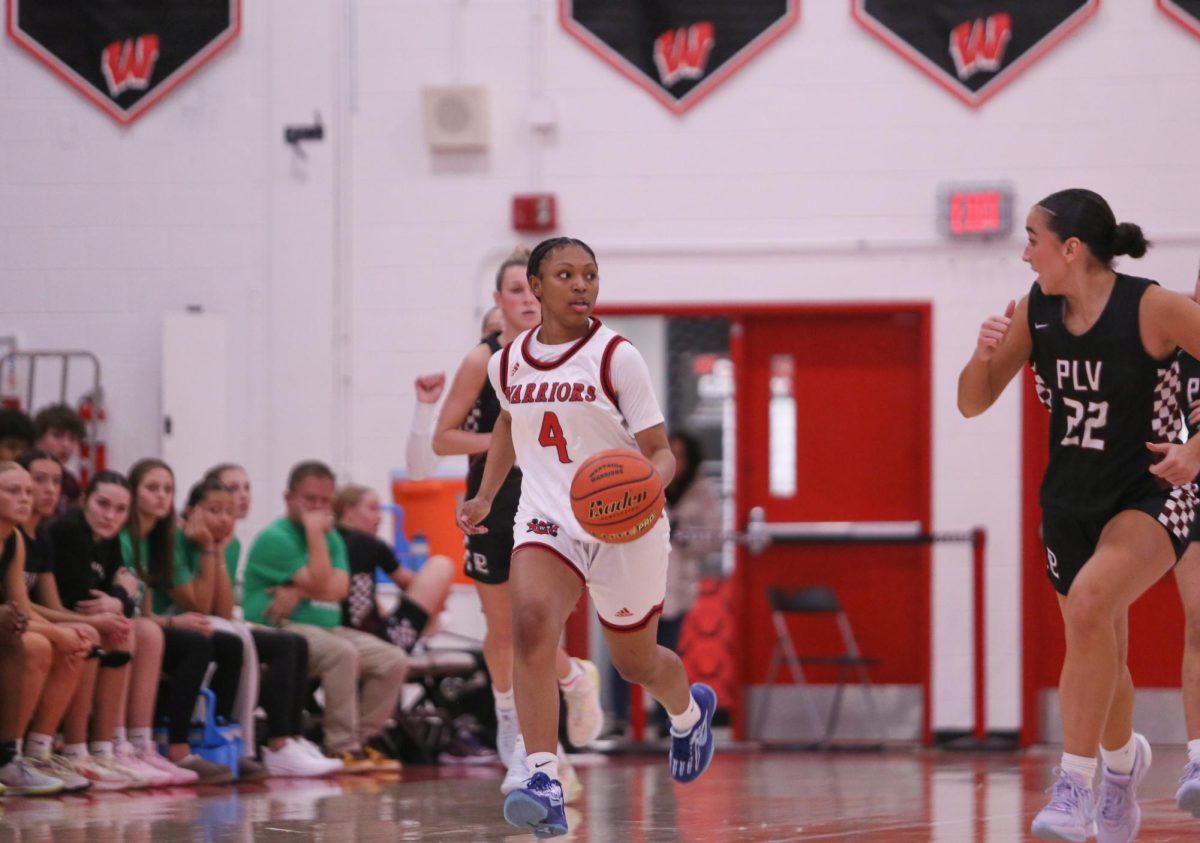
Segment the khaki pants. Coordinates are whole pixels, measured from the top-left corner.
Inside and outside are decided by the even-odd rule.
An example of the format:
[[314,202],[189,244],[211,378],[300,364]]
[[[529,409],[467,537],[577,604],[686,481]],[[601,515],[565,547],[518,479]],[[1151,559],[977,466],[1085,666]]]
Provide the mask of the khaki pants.
[[310,625],[285,622],[283,628],[304,637],[309,645],[308,676],[319,678],[325,699],[323,723],[325,749],[337,753],[359,749],[366,739],[378,734],[398,703],[407,664],[407,655],[402,649],[367,633],[344,627],[327,629]]

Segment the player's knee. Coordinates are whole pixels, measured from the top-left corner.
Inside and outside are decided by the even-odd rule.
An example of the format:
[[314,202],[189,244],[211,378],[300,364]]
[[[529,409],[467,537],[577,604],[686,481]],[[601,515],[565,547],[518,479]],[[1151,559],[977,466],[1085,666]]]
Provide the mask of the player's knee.
[[513,623],[513,648],[518,653],[524,653],[549,646],[556,646],[559,630],[555,628],[549,607],[538,603],[534,603],[514,612]]
[[1114,620],[1113,609],[1109,600],[1097,589],[1076,582],[1067,597],[1063,611],[1064,622],[1069,632],[1075,635],[1088,635],[1107,630]]
[[638,655],[624,654],[613,654],[612,661],[614,666],[625,681],[634,684],[645,685],[654,679],[656,668],[655,658]]

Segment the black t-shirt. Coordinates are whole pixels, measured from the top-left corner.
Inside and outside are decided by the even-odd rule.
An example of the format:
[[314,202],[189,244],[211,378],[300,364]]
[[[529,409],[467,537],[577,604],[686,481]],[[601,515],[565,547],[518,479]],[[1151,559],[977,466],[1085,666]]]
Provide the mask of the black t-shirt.
[[5,594],[5,587],[8,571],[16,555],[16,550],[18,538],[16,529],[7,538],[0,549],[0,599],[6,600],[9,596]]
[[346,545],[350,583],[348,595],[342,606],[342,624],[346,626],[377,634],[383,626],[375,601],[375,569],[383,569],[389,576],[398,569],[399,565],[390,547],[376,536],[360,531],[338,526],[338,532]]
[[1155,282],[1118,273],[1108,302],[1094,325],[1080,337],[1069,333],[1064,323],[1065,300],[1060,296],[1045,296],[1035,282],[1029,295],[1028,320],[1033,343],[1031,358],[1039,397],[1050,411],[1049,464],[1042,482],[1040,500],[1044,509],[1078,518],[1108,517],[1123,505],[1163,491],[1149,470],[1154,458],[1145,443],[1176,441],[1181,427],[1178,384],[1179,364],[1175,353],[1163,360],[1153,360],[1145,350],[1139,327],[1140,302],[1146,290]]
[[32,537],[23,527],[19,528],[24,541],[25,551],[25,576],[27,591],[31,596],[35,593],[38,576],[43,573],[52,573],[52,568],[47,557],[43,526],[42,524]]
[[117,537],[97,542],[81,509],[75,507],[64,515],[45,524],[43,539],[46,559],[55,576],[57,586],[64,608],[73,609],[78,602],[92,598],[90,591],[95,589],[119,598],[125,606],[125,616],[133,616],[134,602],[121,586],[114,584],[114,578],[122,563],[120,544]]
[[1200,362],[1187,353],[1181,350],[1178,355],[1180,371],[1180,400],[1181,408],[1189,434],[1189,438],[1200,432],[1200,424],[1193,423],[1190,418],[1193,404],[1200,400]]

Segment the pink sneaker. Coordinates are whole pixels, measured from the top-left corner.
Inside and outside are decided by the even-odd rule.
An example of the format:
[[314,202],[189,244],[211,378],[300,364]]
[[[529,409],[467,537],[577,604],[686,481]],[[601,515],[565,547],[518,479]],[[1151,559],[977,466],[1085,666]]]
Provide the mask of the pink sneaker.
[[135,752],[136,757],[145,764],[158,770],[170,776],[172,780],[168,783],[173,786],[186,786],[196,784],[199,777],[196,772],[174,765],[167,759],[154,750],[143,749]]
[[165,787],[173,784],[173,778],[170,774],[147,762],[135,752],[132,744],[125,742],[118,745],[115,749],[115,757],[121,765],[132,772],[140,779],[146,782],[146,787]]

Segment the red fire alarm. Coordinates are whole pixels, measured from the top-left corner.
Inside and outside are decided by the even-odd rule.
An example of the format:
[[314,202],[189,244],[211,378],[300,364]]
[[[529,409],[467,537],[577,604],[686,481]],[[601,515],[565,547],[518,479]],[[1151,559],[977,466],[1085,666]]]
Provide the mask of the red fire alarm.
[[529,232],[546,232],[557,228],[556,197],[552,194],[529,194],[525,195],[514,195],[512,203],[512,225],[515,230]]

